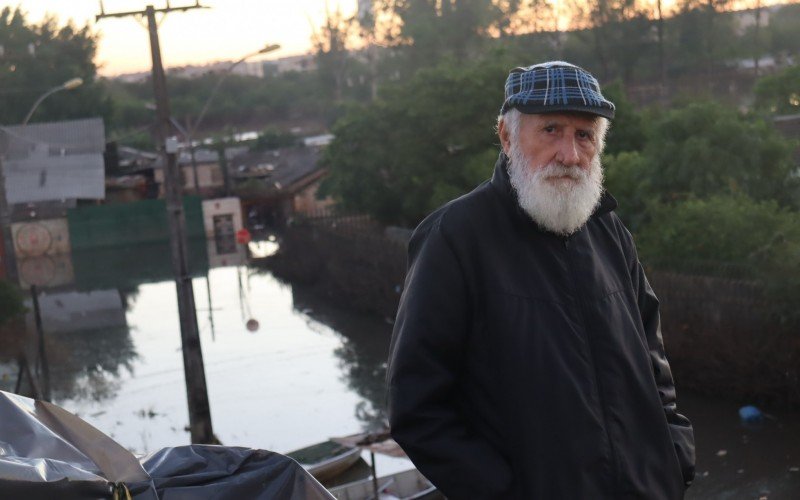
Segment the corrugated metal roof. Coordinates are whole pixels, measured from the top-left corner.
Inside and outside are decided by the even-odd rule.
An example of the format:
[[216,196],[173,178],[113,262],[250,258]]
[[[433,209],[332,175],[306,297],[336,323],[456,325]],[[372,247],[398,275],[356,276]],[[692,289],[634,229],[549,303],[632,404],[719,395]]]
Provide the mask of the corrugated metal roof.
[[69,199],[103,199],[105,195],[103,152],[105,148],[105,133],[102,118],[88,119],[14,126],[0,127],[0,153],[5,177],[7,200],[9,204]]
[[238,156],[231,161],[235,172],[234,175],[239,178],[255,177],[264,178],[268,184],[278,190],[284,189],[321,169],[318,163],[320,155],[319,148],[294,147],[265,152],[252,152]]

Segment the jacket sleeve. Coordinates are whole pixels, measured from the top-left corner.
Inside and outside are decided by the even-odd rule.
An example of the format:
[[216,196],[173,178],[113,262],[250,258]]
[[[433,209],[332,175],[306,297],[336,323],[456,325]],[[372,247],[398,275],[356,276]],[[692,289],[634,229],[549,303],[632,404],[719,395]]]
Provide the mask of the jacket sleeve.
[[458,394],[458,382],[464,366],[463,357],[469,321],[468,293],[463,273],[456,257],[437,224],[426,231],[417,230],[409,245],[409,267],[393,333],[387,374],[390,424],[393,436],[421,472],[437,486],[447,497],[455,500],[465,498],[477,499],[508,498],[512,477],[508,463],[490,443],[470,426],[462,412]]
[[642,266],[637,257],[633,274],[633,281],[638,293],[638,303],[646,337],[653,371],[662,404],[683,476],[684,482],[687,487],[692,481],[695,474],[695,450],[693,429],[689,419],[677,412],[676,401],[676,393],[670,367],[666,357],[661,330],[659,307],[659,302],[646,277]]

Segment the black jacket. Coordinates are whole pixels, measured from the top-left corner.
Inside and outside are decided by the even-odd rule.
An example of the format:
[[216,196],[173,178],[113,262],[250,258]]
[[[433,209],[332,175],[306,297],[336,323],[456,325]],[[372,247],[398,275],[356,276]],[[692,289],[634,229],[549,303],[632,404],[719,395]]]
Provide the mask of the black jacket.
[[680,499],[694,474],[694,442],[691,423],[676,411],[673,381],[662,343],[657,299],[645,277],[630,234],[613,211],[617,201],[605,193],[598,209],[583,228],[566,239],[541,229],[518,207],[501,153],[492,180],[434,212],[419,225],[409,242],[409,268],[393,335],[388,371],[389,409],[392,434],[422,473],[451,499]]

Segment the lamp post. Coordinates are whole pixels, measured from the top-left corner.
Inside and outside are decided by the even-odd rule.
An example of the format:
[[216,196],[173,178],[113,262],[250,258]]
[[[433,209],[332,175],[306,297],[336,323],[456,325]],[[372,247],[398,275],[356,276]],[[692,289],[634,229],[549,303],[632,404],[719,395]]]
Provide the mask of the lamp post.
[[80,78],[73,78],[49,90],[40,96],[35,102],[27,114],[22,122],[22,126],[26,125],[38,107],[46,98],[55,93],[64,90],[72,90],[82,85],[84,81]]
[[[188,129],[188,139],[194,182],[195,193],[199,195],[199,187],[197,173],[197,165],[195,155],[194,136],[200,125],[211,103],[216,95],[222,84],[238,65],[255,56],[268,53],[277,50],[281,47],[279,44],[269,44],[257,51],[249,54],[230,64],[221,74],[203,106],[198,116]],[[223,168],[223,176],[225,180],[226,194],[228,185],[228,177],[227,168]]]

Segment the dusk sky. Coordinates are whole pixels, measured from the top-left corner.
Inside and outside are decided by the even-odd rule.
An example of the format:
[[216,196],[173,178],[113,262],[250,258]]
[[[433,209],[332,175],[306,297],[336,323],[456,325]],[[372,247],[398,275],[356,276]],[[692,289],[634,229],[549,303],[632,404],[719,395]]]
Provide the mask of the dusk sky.
[[[270,59],[309,52],[312,27],[320,27],[325,17],[325,0],[204,0],[200,3],[211,8],[169,14],[162,23],[159,31],[164,66],[205,63],[220,60],[233,60],[258,50],[267,44],[278,43],[282,48],[266,57]],[[21,4],[29,22],[37,23],[48,13],[56,15],[61,25],[72,19],[81,27],[88,22],[101,36],[96,61],[101,75],[107,75],[150,70],[150,55],[147,31],[134,17],[105,19],[95,22],[95,15],[99,13],[99,0],[26,0],[22,2],[0,1],[0,6],[14,7]],[[165,6],[165,0],[104,0],[106,13],[137,10],[142,10],[150,3],[157,8]],[[333,12],[339,5],[344,15],[355,13],[357,0],[328,0],[329,7]],[[172,7],[195,4],[194,0],[170,0]]]

